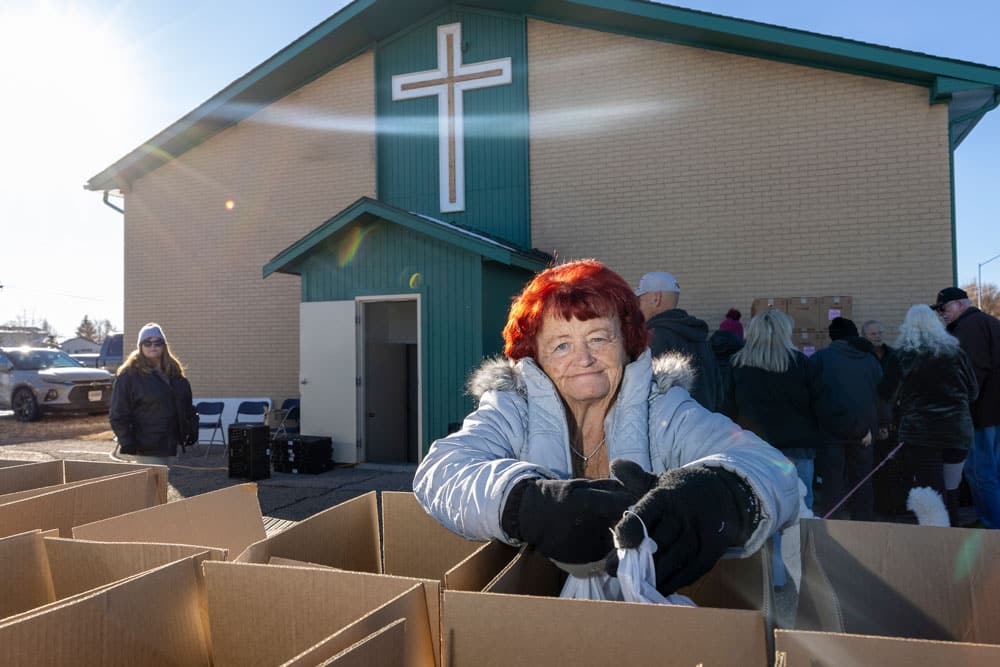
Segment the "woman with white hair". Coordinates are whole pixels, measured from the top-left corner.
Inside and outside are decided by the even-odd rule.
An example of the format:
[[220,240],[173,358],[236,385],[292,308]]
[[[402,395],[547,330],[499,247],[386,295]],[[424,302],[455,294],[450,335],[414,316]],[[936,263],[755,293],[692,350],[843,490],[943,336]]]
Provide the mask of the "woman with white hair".
[[945,496],[952,525],[957,525],[958,491],[966,452],[973,442],[973,425],[969,405],[979,392],[971,362],[956,338],[949,334],[935,312],[929,306],[921,304],[910,308],[903,322],[879,389],[882,398],[898,406],[899,436],[914,474],[913,487],[931,487]]

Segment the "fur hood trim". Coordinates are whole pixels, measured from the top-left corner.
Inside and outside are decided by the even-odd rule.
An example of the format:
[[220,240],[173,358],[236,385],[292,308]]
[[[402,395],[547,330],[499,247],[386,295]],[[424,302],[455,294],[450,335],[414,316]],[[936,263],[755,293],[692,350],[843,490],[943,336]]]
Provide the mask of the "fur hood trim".
[[[527,398],[527,387],[521,370],[515,362],[505,357],[497,356],[486,359],[480,367],[470,374],[466,387],[467,393],[478,401],[488,391],[513,391],[523,397]],[[679,386],[690,392],[695,380],[695,371],[689,357],[678,353],[668,352],[652,360],[652,368],[653,378],[660,392],[665,394],[672,386]],[[644,357],[640,357],[635,363],[640,363]]]

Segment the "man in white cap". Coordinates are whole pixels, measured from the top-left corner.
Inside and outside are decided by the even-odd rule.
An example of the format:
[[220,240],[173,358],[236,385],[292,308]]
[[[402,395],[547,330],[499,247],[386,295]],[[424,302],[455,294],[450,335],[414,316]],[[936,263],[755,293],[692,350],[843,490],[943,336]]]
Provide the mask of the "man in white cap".
[[680,294],[679,284],[672,274],[665,272],[650,272],[643,275],[635,292],[639,298],[640,306],[650,333],[650,347],[654,357],[670,351],[679,352],[691,358],[696,374],[694,385],[691,392],[693,398],[709,410],[716,411],[721,404],[721,385],[714,355],[708,340],[708,327],[706,323],[677,307]]

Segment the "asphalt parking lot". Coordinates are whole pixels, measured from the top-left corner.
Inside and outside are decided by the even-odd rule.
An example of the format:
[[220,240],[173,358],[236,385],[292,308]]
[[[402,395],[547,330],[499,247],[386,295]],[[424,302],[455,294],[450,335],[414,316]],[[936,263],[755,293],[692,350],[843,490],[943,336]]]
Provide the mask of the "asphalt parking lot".
[[[275,473],[268,479],[256,480],[262,513],[266,516],[297,521],[369,491],[411,491],[415,465],[362,464],[355,466],[342,466],[318,475],[302,475]],[[35,461],[67,459],[114,461],[115,444],[106,428],[106,417],[47,417],[29,424],[16,423],[11,412],[0,411],[0,459]],[[223,447],[217,444],[208,451],[206,445],[197,446],[178,456],[176,464],[170,467],[168,500],[172,501],[249,481],[229,478],[226,455]]]

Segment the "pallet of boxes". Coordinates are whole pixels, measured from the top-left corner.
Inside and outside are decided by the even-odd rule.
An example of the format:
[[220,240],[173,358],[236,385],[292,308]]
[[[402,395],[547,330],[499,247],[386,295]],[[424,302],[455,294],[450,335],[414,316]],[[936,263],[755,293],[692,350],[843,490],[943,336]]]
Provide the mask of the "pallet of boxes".
[[829,323],[837,317],[852,318],[853,300],[852,296],[827,296],[821,297],[800,296],[796,297],[762,297],[753,299],[751,307],[751,317],[767,310],[778,310],[789,316],[793,322],[792,343],[807,356],[811,356],[815,352],[826,347],[830,344],[828,329]]

